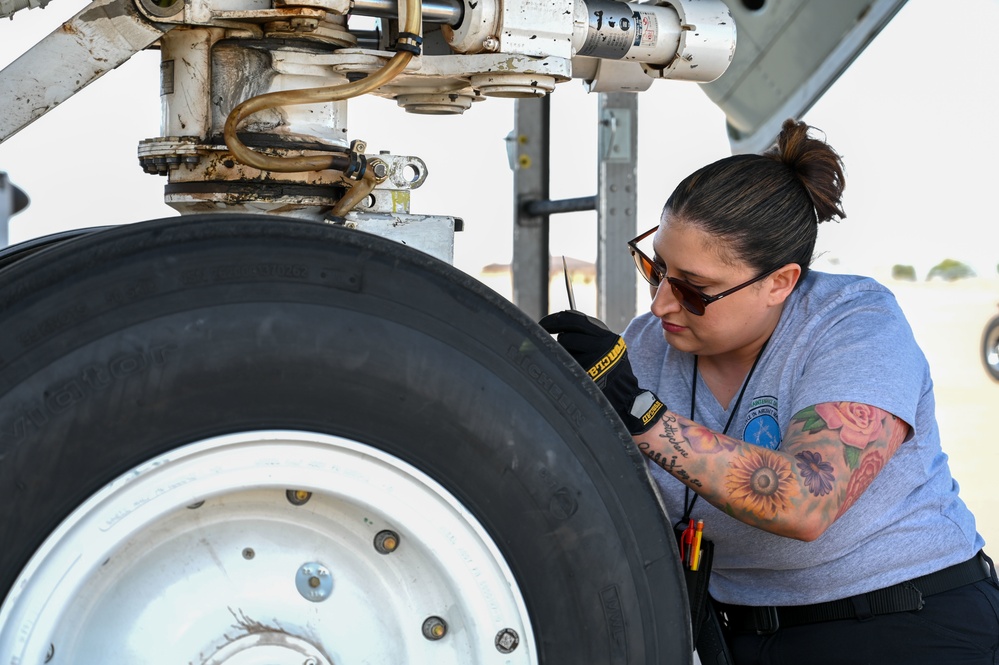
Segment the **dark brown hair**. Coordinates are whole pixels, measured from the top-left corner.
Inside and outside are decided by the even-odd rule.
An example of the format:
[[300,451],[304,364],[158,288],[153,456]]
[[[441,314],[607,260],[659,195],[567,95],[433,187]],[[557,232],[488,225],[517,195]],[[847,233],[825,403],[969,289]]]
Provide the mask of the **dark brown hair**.
[[665,204],[664,214],[678,222],[695,224],[710,234],[726,241],[733,254],[761,272],[790,263],[800,264],[802,272],[800,283],[807,274],[813,256],[818,224],[836,217],[846,218],[840,204],[845,183],[842,159],[825,141],[809,136],[810,127],[805,123],[789,119],[784,122],[776,144],[761,155],[736,155],[719,160],[696,171],[678,185]]

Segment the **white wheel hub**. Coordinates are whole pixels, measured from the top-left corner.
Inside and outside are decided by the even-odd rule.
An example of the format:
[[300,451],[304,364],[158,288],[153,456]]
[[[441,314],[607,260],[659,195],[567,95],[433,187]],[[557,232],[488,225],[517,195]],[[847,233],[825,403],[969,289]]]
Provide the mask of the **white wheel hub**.
[[330,661],[317,651],[313,644],[295,637],[269,631],[261,633],[245,635],[234,640],[224,646],[204,663],[207,665],[331,665]]
[[533,634],[521,593],[499,550],[477,520],[442,486],[403,461],[363,444],[332,436],[294,432],[253,432],[216,438],[185,446],[139,466],[96,493],[60,525],[29,562],[0,609],[0,655],[5,663],[188,663],[206,665],[350,665],[357,663],[528,664],[537,663]]

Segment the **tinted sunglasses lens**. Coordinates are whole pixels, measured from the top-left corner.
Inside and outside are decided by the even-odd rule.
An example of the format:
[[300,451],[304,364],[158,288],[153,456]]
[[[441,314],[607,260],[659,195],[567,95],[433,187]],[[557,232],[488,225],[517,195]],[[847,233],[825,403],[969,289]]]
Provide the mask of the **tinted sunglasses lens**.
[[639,250],[632,248],[632,254],[637,268],[642,276],[648,283],[654,287],[658,287],[661,281],[661,278],[655,265]]
[[705,310],[705,306],[698,293],[691,288],[690,286],[679,280],[671,280],[669,282],[675,297],[679,300],[683,307],[693,314],[699,316],[703,315]]

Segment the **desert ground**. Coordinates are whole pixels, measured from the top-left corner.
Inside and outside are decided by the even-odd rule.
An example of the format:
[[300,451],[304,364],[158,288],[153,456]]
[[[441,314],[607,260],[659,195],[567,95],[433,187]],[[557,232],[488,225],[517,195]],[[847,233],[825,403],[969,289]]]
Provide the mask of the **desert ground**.
[[996,426],[999,415],[999,382],[992,381],[984,370],[980,357],[980,349],[984,327],[991,318],[999,313],[999,278],[975,278],[950,282],[906,282],[884,281],[894,291],[909,319],[916,337],[929,361],[934,381],[938,418],[944,450],[949,455],[952,474],[959,483],[962,497],[975,513],[979,531],[986,540],[986,552],[999,553],[999,432]]

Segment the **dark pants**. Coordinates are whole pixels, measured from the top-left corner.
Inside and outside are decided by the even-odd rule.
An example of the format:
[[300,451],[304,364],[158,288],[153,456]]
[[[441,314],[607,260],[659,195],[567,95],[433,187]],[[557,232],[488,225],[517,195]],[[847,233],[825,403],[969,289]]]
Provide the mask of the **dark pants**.
[[999,589],[989,578],[979,582],[927,597],[922,610],[881,615],[863,620],[841,620],[788,627],[769,635],[744,634],[728,635],[730,650],[736,665],[895,665],[999,665]]

